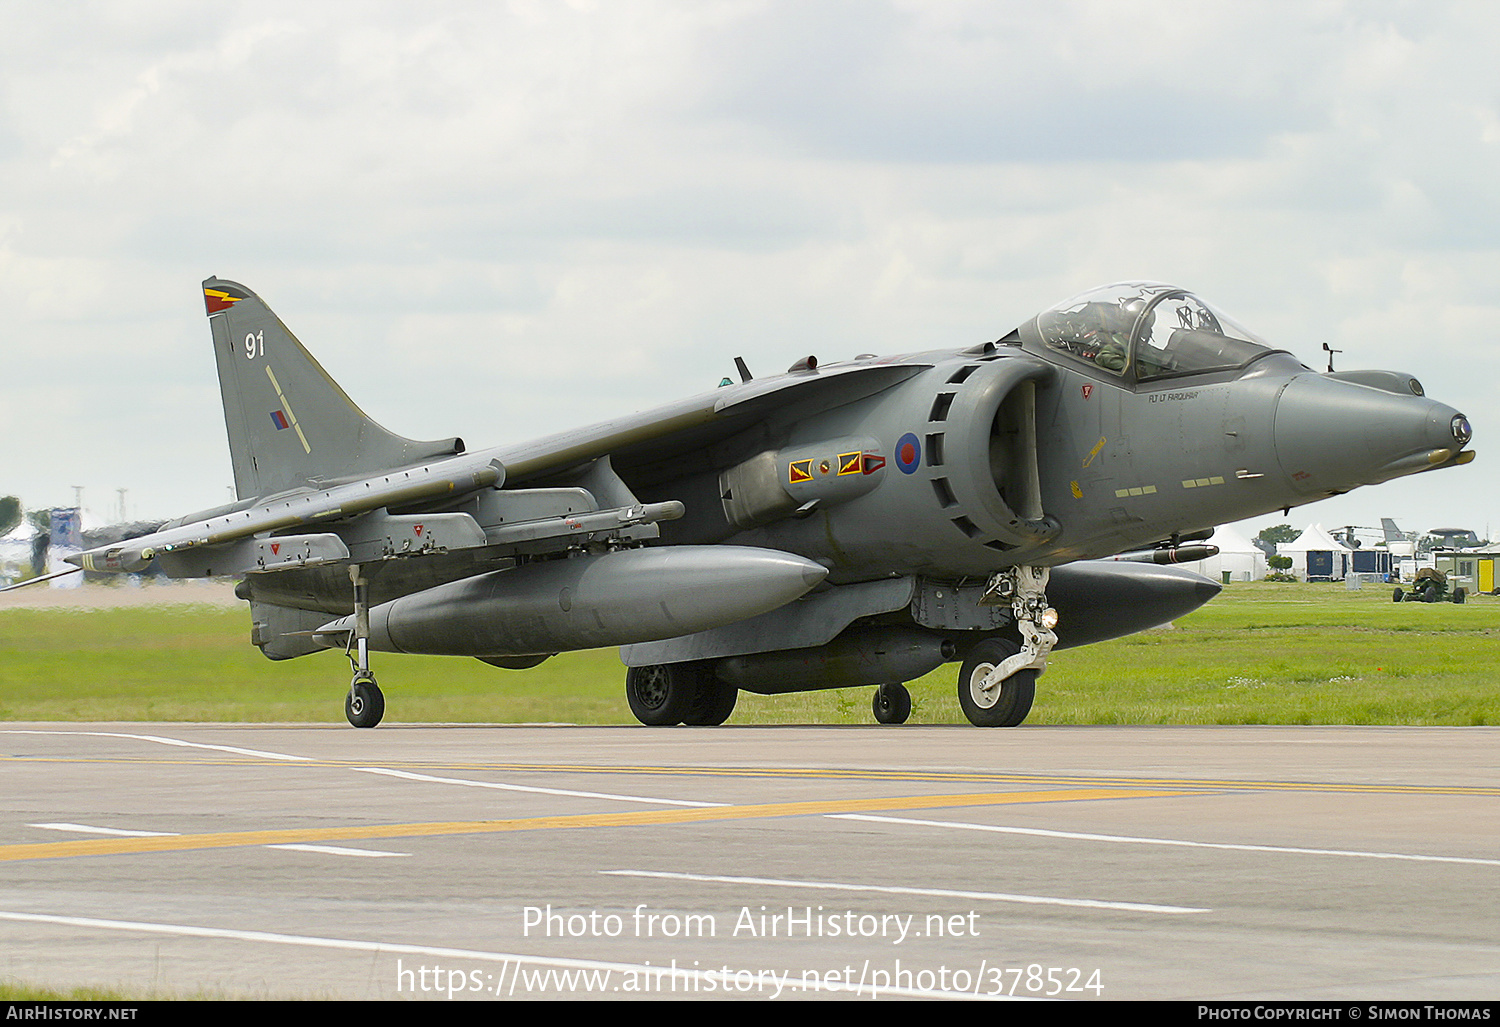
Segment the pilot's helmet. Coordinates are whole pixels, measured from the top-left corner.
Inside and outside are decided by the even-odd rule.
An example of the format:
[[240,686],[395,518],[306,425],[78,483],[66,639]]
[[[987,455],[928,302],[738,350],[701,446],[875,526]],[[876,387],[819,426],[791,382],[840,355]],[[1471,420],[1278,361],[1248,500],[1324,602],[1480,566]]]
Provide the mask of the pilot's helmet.
[[[1134,296],[1122,300],[1120,307],[1121,315],[1124,322],[1124,332],[1129,333],[1135,326],[1136,322],[1148,305],[1148,300],[1141,296]],[[1142,334],[1149,336],[1154,320],[1154,311],[1147,312],[1141,326]]]
[[1116,302],[1101,302],[1090,304],[1093,324],[1090,335],[1100,344],[1112,343],[1118,346],[1127,346],[1133,328],[1145,301],[1138,297]]

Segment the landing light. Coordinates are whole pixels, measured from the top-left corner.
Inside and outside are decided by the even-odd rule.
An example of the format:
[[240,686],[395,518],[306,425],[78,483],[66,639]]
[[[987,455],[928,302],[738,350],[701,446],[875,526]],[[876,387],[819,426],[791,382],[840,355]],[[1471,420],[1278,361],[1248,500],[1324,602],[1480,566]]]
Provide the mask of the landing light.
[[1055,609],[1050,607],[1043,611],[1041,618],[1041,623],[1044,628],[1050,630],[1056,626],[1059,620],[1059,615]]

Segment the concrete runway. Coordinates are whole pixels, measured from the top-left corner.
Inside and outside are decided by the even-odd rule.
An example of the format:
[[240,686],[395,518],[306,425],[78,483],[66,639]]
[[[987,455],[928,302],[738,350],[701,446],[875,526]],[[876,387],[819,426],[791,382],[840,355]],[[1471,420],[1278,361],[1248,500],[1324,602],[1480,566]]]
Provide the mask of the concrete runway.
[[233,997],[447,998],[620,997],[873,998],[932,995],[1130,999],[1467,1000],[1500,997],[1500,730],[1487,728],[1202,728],[732,727],[712,729],[384,726],[374,731],[290,725],[0,724],[0,980]]

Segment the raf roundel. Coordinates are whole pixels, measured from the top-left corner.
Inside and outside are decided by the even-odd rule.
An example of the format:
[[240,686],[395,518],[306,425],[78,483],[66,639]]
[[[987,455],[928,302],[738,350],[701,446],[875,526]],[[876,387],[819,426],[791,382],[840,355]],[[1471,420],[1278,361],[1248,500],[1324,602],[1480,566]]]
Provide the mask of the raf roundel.
[[908,432],[897,441],[895,448],[895,457],[898,468],[904,473],[909,475],[915,473],[921,462],[921,445],[917,436],[913,433]]

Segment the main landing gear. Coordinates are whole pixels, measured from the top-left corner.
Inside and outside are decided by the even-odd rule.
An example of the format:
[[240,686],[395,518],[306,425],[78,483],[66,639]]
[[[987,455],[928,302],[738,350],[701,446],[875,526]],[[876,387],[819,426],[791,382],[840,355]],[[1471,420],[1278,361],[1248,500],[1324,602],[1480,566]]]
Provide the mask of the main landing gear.
[[680,724],[691,726],[718,726],[729,718],[737,702],[738,688],[717,678],[709,663],[683,663],[634,667],[627,670],[626,685],[627,699],[632,712],[641,723],[650,726],[668,726]]
[[360,568],[357,564],[350,567],[350,575],[354,590],[355,630],[350,637],[346,653],[350,660],[353,673],[350,689],[345,702],[346,717],[351,725],[357,728],[373,728],[382,721],[385,708],[385,699],[370,668],[368,644],[369,624],[368,581],[360,574]]
[[904,724],[909,717],[912,709],[912,700],[909,690],[901,683],[885,683],[877,686],[872,697],[872,710],[875,720],[882,724]]
[[[1050,575],[1048,568],[1022,565],[995,574],[980,602],[985,605],[1009,605],[1021,641],[993,634],[970,644],[957,680],[959,704],[970,723],[983,727],[1010,727],[1022,724],[1033,706],[1037,676],[1045,669],[1048,656],[1057,643],[1057,612],[1048,605],[1045,591]],[[722,724],[734,710],[738,689],[717,677],[712,660],[633,667],[626,675],[626,692],[631,711],[641,723],[652,726]],[[874,719],[881,724],[905,724],[912,711],[912,697],[904,682],[877,684],[870,701]],[[944,641],[944,658],[954,658],[954,642]],[[811,687],[840,687],[832,682]]]

